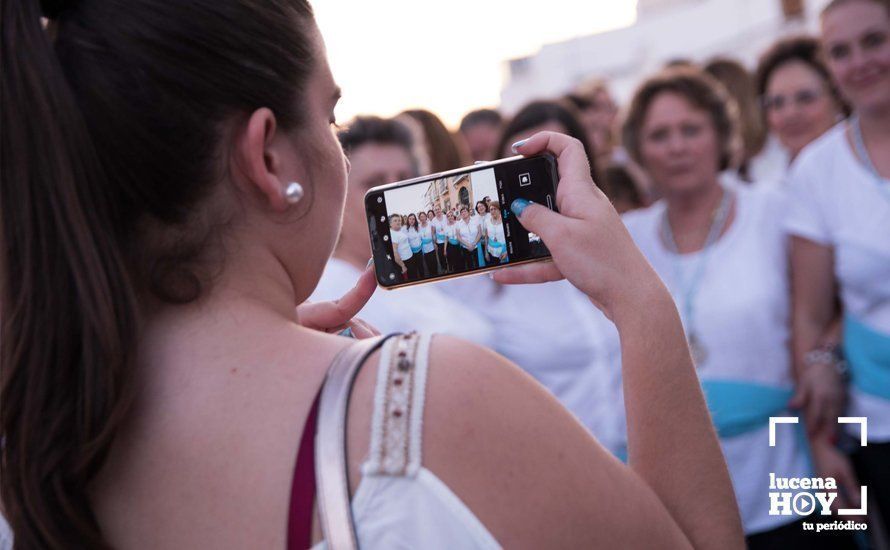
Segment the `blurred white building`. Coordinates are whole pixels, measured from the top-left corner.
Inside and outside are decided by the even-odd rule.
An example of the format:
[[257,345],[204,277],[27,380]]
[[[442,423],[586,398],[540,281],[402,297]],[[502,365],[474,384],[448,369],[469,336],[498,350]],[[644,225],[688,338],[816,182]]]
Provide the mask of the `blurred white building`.
[[643,78],[657,71],[668,61],[680,59],[702,62],[719,55],[731,56],[753,69],[760,54],[776,39],[782,36],[818,31],[818,14],[829,0],[638,0],[636,24],[628,27],[548,45],[532,56],[508,61],[506,81],[501,93],[501,107],[505,113],[512,114],[530,100],[555,97],[569,91],[580,82],[592,76],[605,77],[617,100],[623,105]]

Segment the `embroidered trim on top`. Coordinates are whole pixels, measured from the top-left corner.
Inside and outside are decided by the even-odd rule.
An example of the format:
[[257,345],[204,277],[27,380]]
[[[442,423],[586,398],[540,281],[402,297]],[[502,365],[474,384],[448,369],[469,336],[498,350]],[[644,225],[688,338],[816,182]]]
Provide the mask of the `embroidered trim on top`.
[[376,385],[369,460],[361,468],[365,475],[415,476],[421,465],[422,431],[422,419],[426,378],[429,337],[411,333],[390,340],[383,351]]

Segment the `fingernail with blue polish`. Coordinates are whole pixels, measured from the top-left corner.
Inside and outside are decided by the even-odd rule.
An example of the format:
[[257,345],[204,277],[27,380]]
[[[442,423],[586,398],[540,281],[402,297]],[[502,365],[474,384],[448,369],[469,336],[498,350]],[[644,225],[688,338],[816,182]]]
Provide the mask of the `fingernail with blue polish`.
[[528,142],[528,139],[524,139],[514,143],[511,147],[514,153],[518,153],[518,148],[523,146],[524,145]]
[[531,204],[528,200],[521,198],[516,198],[511,204],[510,210],[514,213],[520,219],[524,210]]
[[349,338],[354,338],[354,335],[352,331],[351,327],[348,327],[343,330],[337,333],[340,336],[348,337]]

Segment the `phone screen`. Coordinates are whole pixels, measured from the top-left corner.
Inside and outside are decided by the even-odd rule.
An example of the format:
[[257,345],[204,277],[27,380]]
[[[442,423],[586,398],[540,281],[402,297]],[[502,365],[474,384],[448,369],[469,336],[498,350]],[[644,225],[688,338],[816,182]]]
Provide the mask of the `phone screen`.
[[382,287],[393,288],[454,277],[547,258],[550,254],[540,237],[525,230],[509,208],[517,197],[554,208],[557,177],[555,159],[547,154],[533,157],[517,157],[374,188],[366,194],[365,201],[377,280]]

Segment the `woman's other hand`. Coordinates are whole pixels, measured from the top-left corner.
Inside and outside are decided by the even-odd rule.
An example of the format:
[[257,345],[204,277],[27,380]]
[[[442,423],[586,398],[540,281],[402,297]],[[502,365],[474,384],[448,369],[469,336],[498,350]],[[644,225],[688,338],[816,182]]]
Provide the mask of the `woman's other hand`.
[[361,310],[371,297],[376,289],[376,283],[373,264],[369,263],[366,269],[359,278],[355,286],[337,300],[311,303],[306,302],[297,307],[297,316],[299,324],[305,327],[329,333],[343,332],[349,330],[345,335],[350,335],[358,339],[369,338],[380,334],[373,326],[355,316]]

